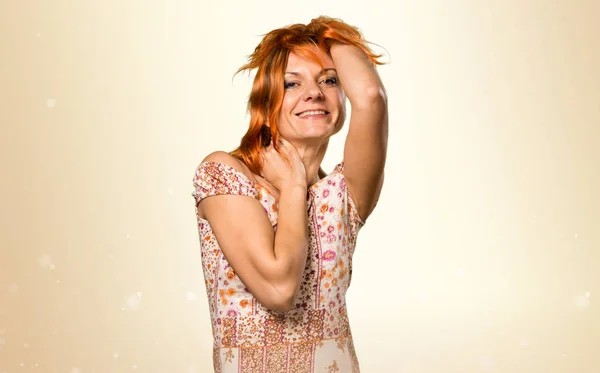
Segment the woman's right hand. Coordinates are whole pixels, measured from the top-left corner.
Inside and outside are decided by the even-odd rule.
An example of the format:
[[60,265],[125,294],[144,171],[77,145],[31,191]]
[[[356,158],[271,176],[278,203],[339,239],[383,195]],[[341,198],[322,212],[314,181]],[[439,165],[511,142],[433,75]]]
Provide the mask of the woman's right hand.
[[281,154],[274,148],[272,144],[265,148],[263,155],[263,167],[261,173],[262,177],[280,191],[292,187],[298,186],[307,187],[306,171],[299,153],[295,147],[290,142],[279,136],[277,142]]

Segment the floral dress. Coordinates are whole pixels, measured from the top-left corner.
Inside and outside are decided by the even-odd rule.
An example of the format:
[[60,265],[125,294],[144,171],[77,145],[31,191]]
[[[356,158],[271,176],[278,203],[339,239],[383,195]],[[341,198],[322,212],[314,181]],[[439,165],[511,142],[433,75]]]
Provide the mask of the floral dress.
[[[308,258],[293,309],[285,313],[268,310],[255,299],[229,264],[222,251],[208,221],[198,217],[198,225],[201,248],[201,258],[212,324],[213,340],[213,361],[215,373],[304,373],[359,372],[359,366],[353,343],[346,307],[345,295],[350,283],[352,271],[352,260],[357,234],[363,224],[346,187],[342,161],[333,172],[308,188],[306,205],[309,225],[309,241]],[[215,162],[204,162],[197,167],[193,182],[195,190],[192,194],[197,203],[210,196],[230,194],[247,196],[256,199],[261,203],[275,231],[278,217],[276,200],[268,190],[230,166]]]

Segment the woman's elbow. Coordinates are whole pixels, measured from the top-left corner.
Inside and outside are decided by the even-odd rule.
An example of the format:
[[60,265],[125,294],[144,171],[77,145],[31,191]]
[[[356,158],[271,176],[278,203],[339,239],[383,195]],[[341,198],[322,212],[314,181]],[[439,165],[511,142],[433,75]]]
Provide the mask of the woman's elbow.
[[372,109],[377,108],[384,109],[387,105],[387,94],[385,88],[381,85],[372,85],[367,87],[363,90],[363,94],[356,98],[351,104],[353,109],[362,110],[374,110]]
[[258,302],[262,304],[262,306],[272,311],[281,312],[288,312],[293,309],[294,303],[293,298],[278,298],[276,299],[271,299],[260,301]]
[[272,311],[280,312],[284,312],[284,313],[288,312],[292,310],[294,305],[293,301],[292,301],[280,300],[282,301],[273,302],[268,306],[264,306],[267,308]]
[[259,301],[264,307],[270,310],[280,312],[288,312],[293,309],[295,303],[296,295],[296,289],[292,287],[281,287],[277,288],[273,288],[274,291],[267,297]]

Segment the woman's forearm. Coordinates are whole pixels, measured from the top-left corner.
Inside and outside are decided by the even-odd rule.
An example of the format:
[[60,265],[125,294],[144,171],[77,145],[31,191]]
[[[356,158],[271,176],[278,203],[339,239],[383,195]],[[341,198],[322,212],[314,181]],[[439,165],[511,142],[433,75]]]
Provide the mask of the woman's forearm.
[[299,185],[286,188],[281,190],[278,203],[278,222],[274,245],[274,253],[277,272],[279,279],[276,278],[278,291],[291,302],[292,302],[299,285],[306,262],[308,246],[308,221],[306,210],[306,198],[307,190],[306,186]]

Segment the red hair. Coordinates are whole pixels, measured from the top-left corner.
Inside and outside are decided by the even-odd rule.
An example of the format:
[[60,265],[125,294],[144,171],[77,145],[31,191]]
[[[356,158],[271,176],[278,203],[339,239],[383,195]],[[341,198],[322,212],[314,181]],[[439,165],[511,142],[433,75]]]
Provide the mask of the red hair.
[[355,27],[347,24],[340,20],[324,16],[313,19],[309,24],[294,24],[286,27],[273,30],[266,34],[250,56],[247,63],[238,69],[237,74],[243,71],[257,70],[248,102],[248,110],[250,114],[250,122],[248,130],[242,139],[238,148],[229,153],[245,163],[253,173],[259,174],[262,169],[262,159],[261,154],[263,141],[268,141],[268,135],[261,130],[268,122],[273,145],[277,150],[278,125],[277,120],[281,110],[284,94],[284,75],[290,51],[309,58],[323,66],[322,62],[317,52],[321,49],[329,53],[329,47],[333,41],[354,46],[360,48],[374,64],[383,64],[377,60],[382,55],[376,55],[371,51],[359,30]]

